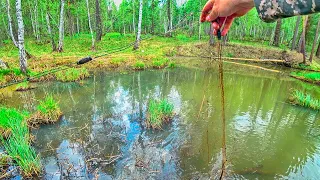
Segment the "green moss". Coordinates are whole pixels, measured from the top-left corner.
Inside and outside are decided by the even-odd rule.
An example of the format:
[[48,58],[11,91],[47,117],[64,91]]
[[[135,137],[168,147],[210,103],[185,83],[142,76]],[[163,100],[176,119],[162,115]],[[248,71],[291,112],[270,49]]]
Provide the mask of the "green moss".
[[166,100],[165,99],[158,101],[154,100],[150,100],[148,106],[147,114],[147,118],[146,123],[147,127],[150,127],[154,129],[161,129],[163,123],[168,122],[172,119],[173,113],[173,108],[174,108],[173,104],[171,104]]
[[139,70],[145,69],[146,67],[145,63],[141,61],[137,61],[133,66],[134,69]]
[[55,74],[57,79],[58,80],[64,82],[70,82],[82,80],[90,76],[90,75],[87,69],[85,68],[71,68],[64,71],[58,72]]
[[295,90],[292,94],[290,98],[290,101],[295,104],[305,107],[311,108],[316,110],[320,110],[320,101],[317,99],[316,99],[309,94],[307,94],[297,90]]

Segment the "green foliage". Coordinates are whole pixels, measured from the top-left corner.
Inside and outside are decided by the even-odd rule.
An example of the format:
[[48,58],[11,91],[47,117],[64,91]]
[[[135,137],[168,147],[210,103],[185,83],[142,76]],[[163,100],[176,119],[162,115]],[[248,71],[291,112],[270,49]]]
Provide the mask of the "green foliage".
[[305,79],[311,81],[320,81],[320,73],[318,72],[292,72],[291,75],[296,77]]
[[168,60],[167,58],[158,58],[154,60],[152,64],[153,64],[153,67],[159,69],[163,68],[167,66]]
[[144,62],[140,61],[137,61],[133,66],[134,69],[139,70],[145,69],[146,66]]
[[30,88],[29,83],[30,82],[27,81],[23,82],[17,85],[15,88],[16,91],[22,91],[26,90]]
[[159,101],[154,100],[150,100],[148,106],[147,114],[147,118],[146,123],[147,127],[150,127],[154,129],[161,129],[163,123],[168,122],[172,119],[174,106],[167,101],[167,100],[164,99]]
[[119,65],[127,59],[120,57],[116,58],[114,58],[109,62],[115,67],[121,66]]
[[170,68],[175,68],[176,66],[177,65],[173,62],[170,62],[168,66]]
[[41,168],[40,158],[36,154],[34,149],[30,145],[30,141],[29,130],[27,124],[25,120],[26,116],[26,113],[22,113],[14,109],[10,109],[2,107],[0,109],[0,127],[11,130],[11,134],[6,141],[1,135],[1,140],[8,154],[17,164],[21,168],[25,177],[31,177],[34,175],[39,175]]
[[292,93],[292,94],[290,99],[292,103],[305,107],[311,108],[316,110],[320,110],[320,101],[317,99],[316,99],[309,94],[306,94],[300,91],[296,90]]
[[44,119],[55,120],[56,120],[60,117],[61,113],[60,108],[58,102],[55,101],[52,95],[47,95],[45,99],[39,102],[39,106],[38,104],[37,109],[38,110],[40,115],[38,115]]
[[87,69],[85,68],[70,68],[64,71],[57,72],[55,75],[56,75],[57,80],[64,82],[70,82],[82,80],[90,76],[90,75]]

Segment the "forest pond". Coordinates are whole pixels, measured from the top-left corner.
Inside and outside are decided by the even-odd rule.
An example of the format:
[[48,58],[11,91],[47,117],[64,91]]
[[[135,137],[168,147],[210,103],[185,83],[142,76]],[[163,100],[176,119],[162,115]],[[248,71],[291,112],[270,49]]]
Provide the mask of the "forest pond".
[[[138,71],[130,73],[108,72],[94,72],[92,76],[81,84],[71,83],[50,82],[37,84],[37,88],[31,91],[15,93],[5,100],[5,105],[31,110],[36,108],[36,101],[51,93],[59,102],[64,115],[59,123],[52,125],[45,125],[32,132],[35,137],[35,149],[41,155],[45,179],[58,179],[62,178],[77,179],[206,179],[217,177],[221,163],[222,126],[218,68],[214,65],[212,69],[190,68],[181,68],[147,71]],[[320,93],[320,88],[300,82],[280,74],[258,70],[248,71],[248,68],[225,64],[225,82],[227,150],[227,162],[228,178],[233,179],[271,179],[275,178],[292,179],[317,179],[320,175],[320,113],[316,111],[292,105],[287,101],[292,88],[303,90],[307,88],[319,97]],[[147,103],[150,98],[167,98],[174,106],[175,115],[172,123],[165,125],[162,130],[154,130],[146,129],[144,122]]]

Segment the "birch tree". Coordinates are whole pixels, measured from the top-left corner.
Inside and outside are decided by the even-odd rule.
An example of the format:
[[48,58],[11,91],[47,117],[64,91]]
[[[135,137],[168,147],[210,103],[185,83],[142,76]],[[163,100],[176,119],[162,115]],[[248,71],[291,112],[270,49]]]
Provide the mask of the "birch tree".
[[141,32],[142,18],[143,2],[143,0],[139,0],[139,14],[138,27],[136,41],[134,46],[134,50],[137,50],[139,47],[139,45],[141,37]]
[[89,2],[90,1],[86,0],[87,10],[88,18],[88,22],[90,30],[92,41],[92,45],[91,49],[94,50],[95,48],[95,41],[94,37],[91,23],[90,14]]
[[14,36],[12,26],[12,19],[10,13],[10,1],[8,0],[6,0],[7,5],[7,9],[8,23],[8,28],[9,34],[13,43],[17,48],[18,46],[18,45]]
[[301,16],[298,16],[297,19],[295,27],[295,30],[292,43],[291,50],[294,50],[296,46],[296,42],[299,30],[300,20],[301,22]]
[[101,20],[100,5],[99,0],[95,0],[95,4],[96,16],[96,41],[101,41],[102,35],[102,24]]
[[65,0],[61,0],[60,18],[59,29],[59,39],[58,48],[58,52],[62,52],[63,50],[64,33],[64,10]]
[[19,51],[20,63],[20,67],[21,71],[25,74],[27,74],[27,59],[24,44],[24,26],[22,12],[21,4],[21,0],[16,0],[16,14],[18,25],[18,45]]
[[49,12],[48,13],[49,9],[46,14],[46,18],[48,33],[50,37],[52,46],[52,51],[57,51],[56,45],[55,43],[53,34],[51,26]]

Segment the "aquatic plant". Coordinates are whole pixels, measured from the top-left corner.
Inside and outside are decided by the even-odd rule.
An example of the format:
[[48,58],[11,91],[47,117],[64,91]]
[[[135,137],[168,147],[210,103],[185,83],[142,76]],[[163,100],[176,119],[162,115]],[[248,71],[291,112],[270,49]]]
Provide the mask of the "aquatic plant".
[[315,81],[320,81],[320,73],[318,72],[293,72],[292,71],[291,76],[298,78],[299,78],[310,81],[315,82],[313,81],[317,82]]
[[153,67],[157,69],[160,69],[166,67],[168,62],[168,59],[164,58],[160,58],[162,59],[155,59],[152,64],[153,64]]
[[21,169],[24,176],[27,177],[31,177],[39,174],[41,170],[41,166],[40,159],[36,154],[34,149],[30,145],[30,138],[29,131],[26,120],[24,119],[28,116],[26,112],[21,113],[15,109],[11,109],[3,107],[0,108],[0,124],[1,128],[8,129],[12,130],[10,136],[6,139],[2,136],[0,137],[3,145],[5,148],[8,154]]
[[87,69],[85,68],[69,68],[69,69],[55,73],[57,80],[64,82],[70,82],[82,80],[90,76],[90,75]]
[[28,120],[28,121],[29,126],[33,126],[31,127],[37,126],[40,124],[45,124],[57,122],[60,118],[62,114],[58,102],[56,102],[52,95],[47,95],[45,99],[39,101],[39,105],[37,107],[37,112],[31,116]]
[[139,70],[145,69],[145,63],[141,61],[137,61],[133,66],[134,69]]
[[158,101],[154,100],[150,100],[148,105],[147,114],[147,118],[146,123],[147,127],[155,129],[161,129],[163,123],[169,122],[172,119],[173,115],[173,111],[174,107],[173,104],[170,103],[166,100],[165,99]]
[[316,110],[320,110],[320,100],[316,99],[309,94],[307,94],[298,90],[295,90],[292,94],[290,98],[290,101],[294,104],[299,105],[305,107],[311,108]]

